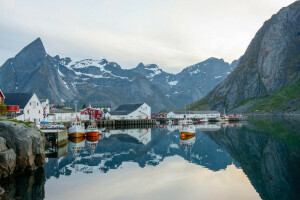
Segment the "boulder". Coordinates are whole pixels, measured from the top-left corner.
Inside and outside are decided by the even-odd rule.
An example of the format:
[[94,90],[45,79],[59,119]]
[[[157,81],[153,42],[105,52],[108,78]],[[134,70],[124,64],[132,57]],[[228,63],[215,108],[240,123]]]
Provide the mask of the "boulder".
[[7,150],[6,142],[5,138],[1,137],[0,138],[0,152]]
[[[21,122],[7,121],[0,121],[0,137],[5,138],[6,142],[7,149],[10,149],[5,151],[1,154],[3,158],[12,160],[11,162],[7,160],[7,163],[0,161],[1,165],[5,166],[13,161],[13,155],[15,155],[15,165],[14,172],[22,172],[25,170],[34,170],[40,166],[44,163],[45,155],[45,139],[43,135],[33,124],[31,125],[25,124]],[[5,149],[1,138],[0,143],[1,148]]]
[[1,152],[0,153],[0,177],[3,176],[7,176],[13,173],[16,165],[16,155],[13,149],[8,149],[8,150]]

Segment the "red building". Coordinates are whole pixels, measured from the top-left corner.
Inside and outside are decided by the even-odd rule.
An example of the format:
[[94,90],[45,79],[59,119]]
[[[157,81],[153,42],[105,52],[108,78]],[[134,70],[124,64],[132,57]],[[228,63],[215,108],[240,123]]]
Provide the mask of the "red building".
[[156,117],[159,118],[167,118],[167,113],[161,113]]
[[[20,106],[18,105],[6,105],[7,112],[11,115],[9,116],[13,116],[13,113],[15,117],[16,115],[16,113],[20,111]],[[4,101],[5,97],[2,91],[1,90],[0,88],[0,103],[5,103]]]
[[88,107],[90,108],[85,108],[81,113],[81,115],[89,115],[89,119],[93,119],[98,120],[102,119],[103,115],[103,111],[99,108],[94,108]]

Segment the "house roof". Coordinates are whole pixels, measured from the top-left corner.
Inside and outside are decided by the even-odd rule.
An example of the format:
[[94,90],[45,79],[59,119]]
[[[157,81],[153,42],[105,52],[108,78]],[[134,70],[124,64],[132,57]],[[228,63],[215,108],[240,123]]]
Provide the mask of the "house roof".
[[217,111],[213,111],[209,110],[211,111],[172,111],[173,113],[178,114],[188,114],[186,115],[191,114],[221,114]]
[[27,104],[34,94],[35,93],[5,93],[5,104],[8,105],[16,105],[20,106],[21,109],[23,109]]
[[142,103],[138,103],[140,104],[127,104],[121,105],[114,111],[110,112],[111,115],[126,115],[130,113],[131,113],[136,110],[141,106],[144,104]]
[[1,93],[4,99],[5,99],[5,95],[4,94],[1,90],[0,88],[0,93]]
[[71,110],[59,109],[54,108],[50,110],[50,113],[72,113],[75,111]]

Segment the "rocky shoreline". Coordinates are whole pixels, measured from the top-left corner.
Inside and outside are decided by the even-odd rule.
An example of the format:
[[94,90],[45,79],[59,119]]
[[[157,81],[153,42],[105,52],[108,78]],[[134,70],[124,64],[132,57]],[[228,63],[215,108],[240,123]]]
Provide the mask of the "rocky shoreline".
[[36,128],[34,124],[23,123],[16,121],[5,121],[1,120],[0,123],[0,180],[14,174],[19,174],[24,173],[28,171],[33,171],[44,164],[45,158],[45,138],[41,132]]

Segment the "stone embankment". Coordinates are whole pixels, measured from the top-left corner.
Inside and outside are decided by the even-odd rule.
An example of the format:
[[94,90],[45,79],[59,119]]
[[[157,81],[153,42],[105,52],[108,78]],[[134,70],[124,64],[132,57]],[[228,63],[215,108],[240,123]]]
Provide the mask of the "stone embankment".
[[45,139],[42,133],[36,128],[34,124],[28,124],[12,121],[0,121],[0,179],[8,176],[14,174],[23,173],[26,171],[30,171],[35,170],[44,163],[45,159]]

